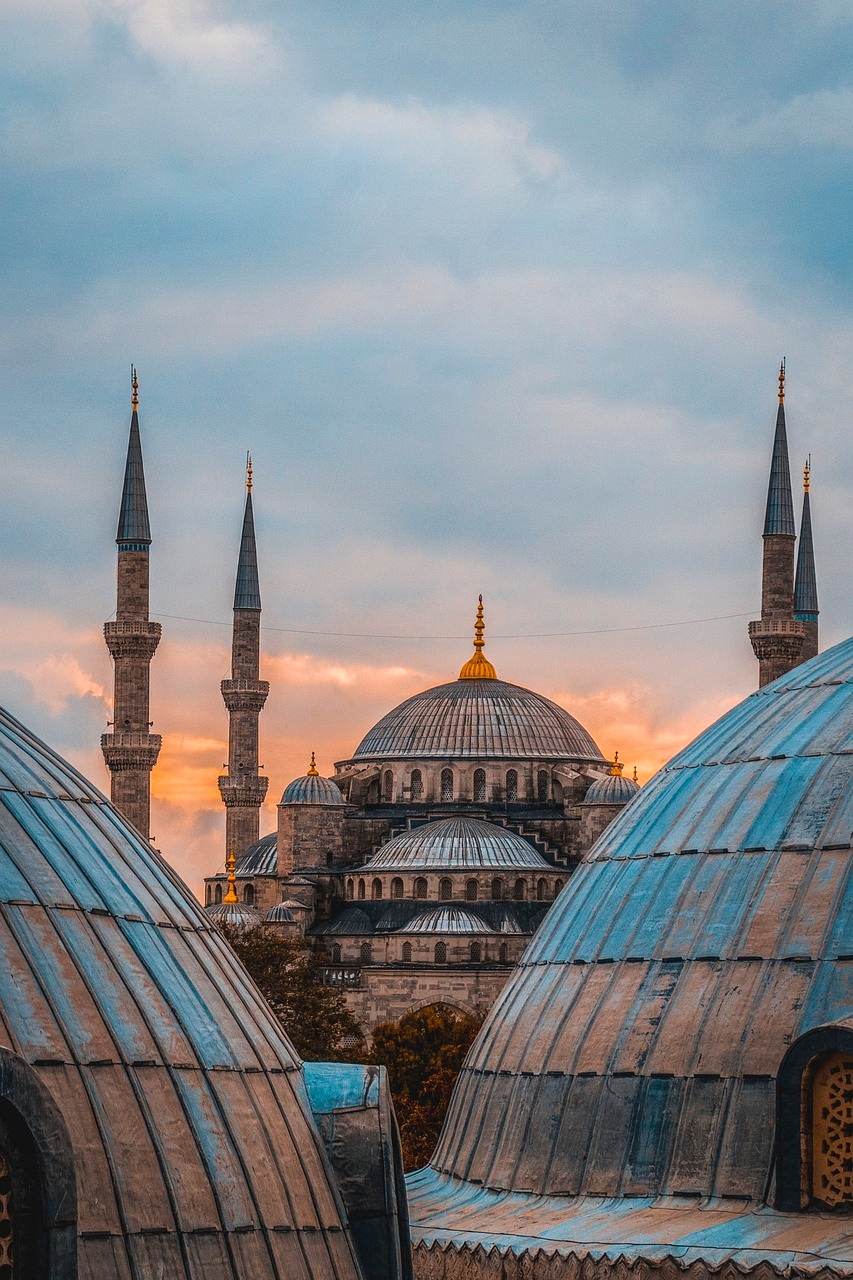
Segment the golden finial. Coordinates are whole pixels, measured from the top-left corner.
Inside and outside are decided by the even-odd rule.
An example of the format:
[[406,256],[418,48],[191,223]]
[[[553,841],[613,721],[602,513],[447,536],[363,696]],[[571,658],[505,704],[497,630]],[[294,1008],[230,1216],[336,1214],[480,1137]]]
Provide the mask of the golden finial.
[[247,453],[246,476],[246,484],[247,492],[251,494],[253,483],[253,467],[251,455],[248,451]]
[[639,785],[637,766],[635,765],[633,769],[633,781]]
[[237,896],[235,887],[236,881],[236,855],[231,851],[226,858],[226,862],[228,885],[228,889],[223,901],[224,904],[236,904],[240,901]]
[[780,369],[778,377],[779,388],[778,389],[778,395],[779,405],[783,404],[785,396],[785,378],[786,374],[785,359],[784,356],[780,364]]
[[310,765],[306,776],[320,776],[316,767],[315,752],[312,750]]
[[497,679],[495,668],[486,658],[483,652],[485,624],[484,619],[483,597],[479,594],[477,612],[474,627],[474,654],[460,671],[459,679]]
[[138,381],[136,368],[132,364],[131,368],[132,378],[132,410],[136,411],[138,408],[139,399],[138,394]]
[[611,776],[622,776],[623,766],[618,757],[618,751],[615,751],[614,760],[609,772]]
[[804,468],[803,476],[804,492],[808,494],[810,487],[810,454],[806,461]]

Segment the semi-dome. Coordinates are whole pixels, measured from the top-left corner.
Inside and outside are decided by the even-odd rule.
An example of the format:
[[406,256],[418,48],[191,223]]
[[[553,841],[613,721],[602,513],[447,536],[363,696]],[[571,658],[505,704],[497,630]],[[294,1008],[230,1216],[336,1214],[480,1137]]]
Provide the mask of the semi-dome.
[[309,770],[305,775],[294,780],[285,789],[279,802],[283,805],[293,804],[316,805],[344,805],[343,796],[339,788],[331,779],[320,776],[316,768],[314,751],[312,752]]
[[383,845],[365,866],[364,871],[400,871],[431,870],[435,871],[496,870],[500,869],[529,870],[552,869],[545,860],[529,842],[510,830],[479,819],[458,817],[436,820],[403,832]]
[[636,780],[623,777],[622,771],[623,765],[618,761],[618,754],[608,775],[595,781],[586,792],[582,803],[590,805],[625,805],[636,795],[640,788]]
[[[286,1274],[359,1280],[359,1269],[306,1093],[302,1067],[284,1032],[221,934],[171,868],[92,785],[11,717],[0,711],[0,1147],[11,1166],[17,1274],[98,1276],[98,1280],[140,1280],[147,1277],[277,1280]],[[27,1258],[27,1235],[41,1262]]]
[[418,914],[397,930],[401,933],[458,934],[486,934],[494,932],[481,917],[461,907],[453,906],[440,906]]
[[502,1247],[563,1249],[586,1256],[660,1261],[753,1267],[766,1258],[778,1273],[823,1265],[853,1272],[849,1218],[793,1213],[807,1204],[852,1206],[853,1186],[845,1128],[853,1117],[844,1092],[853,1089],[853,640],[849,640],[755,693],[706,731],[653,778],[594,846],[547,916],[484,1025],[460,1076],[432,1166],[409,1182],[416,1235],[428,1241],[502,1239]]
[[277,871],[277,833],[273,832],[261,838],[248,847],[238,859],[236,865],[237,877],[275,875]]

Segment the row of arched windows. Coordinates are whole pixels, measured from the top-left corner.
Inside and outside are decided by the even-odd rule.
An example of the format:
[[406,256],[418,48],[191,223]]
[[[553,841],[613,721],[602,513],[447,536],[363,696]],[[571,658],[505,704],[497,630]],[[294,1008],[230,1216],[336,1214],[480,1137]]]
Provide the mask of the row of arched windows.
[[[489,886],[491,899],[497,901],[503,900],[526,901],[528,897],[528,881],[520,877],[507,883],[502,877],[493,877]],[[360,877],[357,882],[348,877],[346,884],[346,899],[366,900],[368,895],[368,882]],[[543,876],[536,881],[535,895],[536,901],[548,901],[550,896],[557,897],[561,883],[558,879],[553,885],[553,892],[549,896],[549,883]],[[450,901],[454,899],[454,881],[449,877],[443,877],[439,880],[438,895],[439,901]],[[429,895],[429,885],[427,877],[415,877],[411,895],[417,900],[426,900]],[[482,887],[476,879],[471,878],[465,882],[464,897],[465,901],[478,901]],[[393,899],[402,899],[405,895],[404,882],[401,877],[392,877],[389,896]],[[376,876],[370,883],[370,899],[383,900],[383,881]]]
[[[470,941],[468,949],[468,959],[470,963],[481,963],[483,959],[483,947],[481,941]],[[439,941],[434,944],[433,954],[434,964],[447,964],[447,944],[443,941]],[[365,942],[360,945],[359,954],[359,963],[364,964],[371,964],[373,959],[372,943]],[[412,963],[412,943],[407,941],[402,944],[402,963]],[[340,944],[333,944],[331,957],[333,964],[342,964],[342,949]],[[498,963],[504,964],[508,962],[508,947],[506,943],[500,943],[498,950]]]
[[[223,899],[223,887],[222,883],[216,883],[212,890],[208,886],[208,901],[218,905],[222,903]],[[253,906],[255,903],[255,887],[250,883],[243,886],[242,892],[243,902],[247,905]]]
[[[447,766],[440,773],[440,801],[447,803],[456,799],[454,771]],[[488,800],[486,770],[478,767],[473,773],[472,786],[472,795],[474,803],[484,803]],[[422,770],[416,768],[409,773],[409,799],[414,802],[421,802],[424,798],[424,786]],[[539,802],[548,802],[551,792],[551,781],[548,769],[539,769],[536,778],[536,797]],[[517,769],[509,769],[505,776],[505,798],[508,803],[516,803],[519,799],[519,778]],[[394,801],[394,772],[387,768],[382,774],[381,785],[382,799],[386,804]],[[493,799],[499,799],[499,787],[496,787]]]

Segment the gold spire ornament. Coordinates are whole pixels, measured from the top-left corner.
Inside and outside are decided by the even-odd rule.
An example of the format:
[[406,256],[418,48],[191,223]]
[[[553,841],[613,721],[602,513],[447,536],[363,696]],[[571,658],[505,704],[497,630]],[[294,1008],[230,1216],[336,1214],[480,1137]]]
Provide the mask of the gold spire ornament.
[[316,752],[312,751],[310,765],[306,775],[308,776],[314,777],[319,775],[316,765],[315,754]]
[[637,770],[636,764],[633,769],[633,781],[639,785],[638,775]]
[[246,488],[248,493],[252,493],[253,481],[253,467],[251,454],[247,452]]
[[485,624],[484,619],[483,598],[480,594],[474,629],[474,653],[471,658],[461,669],[459,679],[497,679],[496,671],[494,667],[486,658],[483,652]]
[[784,356],[780,364],[780,369],[778,377],[779,388],[778,389],[778,400],[780,405],[784,404],[785,392],[785,378],[786,374],[785,359]]
[[805,464],[803,474],[803,484],[805,493],[809,493],[810,487],[810,454]]
[[227,855],[226,863],[228,884],[228,890],[223,900],[223,904],[238,904],[239,900],[236,893],[236,856],[233,851]]
[[138,408],[139,399],[138,394],[138,380],[136,368],[132,364],[131,368],[132,380],[132,410],[135,412]]
[[614,760],[609,772],[610,776],[622,777],[623,765],[619,760],[618,755],[618,751],[615,751]]

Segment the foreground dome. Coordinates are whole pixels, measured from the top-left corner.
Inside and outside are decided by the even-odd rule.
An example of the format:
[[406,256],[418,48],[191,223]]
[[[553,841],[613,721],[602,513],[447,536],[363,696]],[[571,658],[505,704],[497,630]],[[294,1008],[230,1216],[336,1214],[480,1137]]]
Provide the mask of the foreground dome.
[[849,1138],[853,1115],[853,648],[851,639],[760,690],[714,724],[654,777],[597,842],[551,910],[489,1016],[459,1078],[432,1166],[409,1180],[416,1239],[462,1246],[497,1240],[516,1251],[544,1248],[596,1259],[623,1257],[627,1266],[678,1260],[678,1268],[769,1265],[771,1274],[816,1274],[821,1265],[853,1275],[851,1217],[801,1213],[802,1208],[853,1208],[853,1174]]
[[553,869],[528,841],[509,830],[479,819],[449,818],[427,823],[404,832],[388,841],[363,868],[365,872],[377,870],[381,871],[512,869]]

